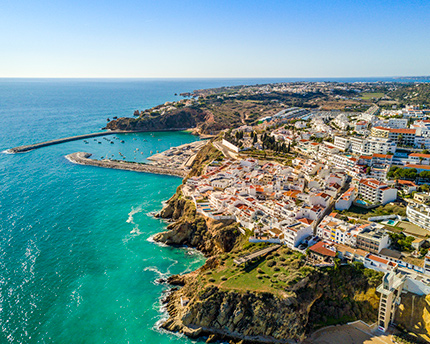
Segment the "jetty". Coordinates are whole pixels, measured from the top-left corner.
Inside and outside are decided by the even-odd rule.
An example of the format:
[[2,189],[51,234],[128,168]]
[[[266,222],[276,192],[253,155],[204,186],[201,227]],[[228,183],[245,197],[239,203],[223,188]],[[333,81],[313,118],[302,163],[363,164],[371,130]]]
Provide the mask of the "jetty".
[[77,152],[65,156],[70,162],[82,165],[89,165],[99,167],[132,171],[175,176],[185,178],[188,172],[187,171],[175,168],[156,166],[150,164],[134,162],[129,162],[116,160],[104,159],[105,160],[89,159],[92,154],[85,152]]
[[276,250],[282,246],[280,245],[276,244],[257,251],[251,253],[243,256],[239,256],[239,257],[233,260],[233,262],[237,265],[245,264],[250,261],[254,259],[267,254],[271,252]]
[[100,136],[112,135],[114,134],[125,133],[125,131],[107,131],[105,132],[100,132],[81,135],[74,136],[63,138],[38,143],[11,148],[6,151],[8,153],[21,153],[44,147],[58,144],[73,141],[89,138]]

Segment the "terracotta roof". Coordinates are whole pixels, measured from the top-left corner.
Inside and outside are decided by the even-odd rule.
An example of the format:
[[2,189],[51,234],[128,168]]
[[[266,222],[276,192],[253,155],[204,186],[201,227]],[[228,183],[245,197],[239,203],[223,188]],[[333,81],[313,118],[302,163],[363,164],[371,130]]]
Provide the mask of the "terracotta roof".
[[335,257],[337,253],[325,247],[328,245],[328,244],[322,241],[320,241],[308,249],[311,251],[324,256]]
[[411,164],[407,164],[404,166],[411,168],[421,169],[426,170],[430,170],[430,166],[429,165],[425,165]]
[[430,158],[430,154],[413,153],[412,153],[408,155],[414,157]]
[[414,129],[389,129],[390,132],[395,133],[404,134],[402,133],[407,134],[415,134],[416,130]]
[[380,263],[388,265],[389,261],[385,259],[375,255],[371,254],[369,254],[366,258]]
[[380,154],[374,153],[372,157],[381,158],[387,158],[392,159],[393,155]]
[[309,225],[313,223],[313,220],[311,220],[304,218],[299,218],[301,219],[296,219],[299,221],[305,224]]
[[401,185],[413,186],[417,186],[414,182],[406,180],[398,180],[397,183]]

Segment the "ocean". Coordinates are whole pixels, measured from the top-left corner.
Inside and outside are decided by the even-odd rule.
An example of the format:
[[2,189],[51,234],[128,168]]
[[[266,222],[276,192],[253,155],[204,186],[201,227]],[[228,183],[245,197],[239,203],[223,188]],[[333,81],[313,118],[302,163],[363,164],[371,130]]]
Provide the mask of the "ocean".
[[[0,154],[0,343],[159,343],[193,343],[189,339],[160,331],[156,325],[166,316],[159,301],[169,287],[158,283],[157,279],[193,270],[204,264],[204,257],[195,250],[162,246],[151,241],[151,236],[167,227],[163,221],[153,218],[150,213],[162,209],[162,203],[172,195],[182,181],[176,177],[156,175],[75,165],[63,158],[71,152],[84,151],[93,153],[95,157],[119,158],[119,151],[132,161],[144,161],[152,153],[199,139],[185,132],[156,132],[158,133],[120,134],[114,144],[100,138],[76,141],[43,148],[22,154]],[[99,131],[112,116],[132,116],[134,110],[140,110],[180,98],[174,94],[201,88],[286,81],[291,79],[222,79],[158,80],[0,79],[0,151],[23,144],[34,143],[56,138]]]

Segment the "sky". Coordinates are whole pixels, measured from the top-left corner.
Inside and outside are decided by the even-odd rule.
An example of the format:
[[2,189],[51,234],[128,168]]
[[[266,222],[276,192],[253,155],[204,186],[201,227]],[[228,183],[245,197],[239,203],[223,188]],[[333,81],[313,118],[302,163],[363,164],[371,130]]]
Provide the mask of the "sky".
[[355,77],[418,76],[430,74],[430,1],[369,0],[266,0],[262,1],[248,0],[192,0],[169,1],[165,0],[73,0],[1,0],[0,9],[0,77],[171,78],[315,77]]

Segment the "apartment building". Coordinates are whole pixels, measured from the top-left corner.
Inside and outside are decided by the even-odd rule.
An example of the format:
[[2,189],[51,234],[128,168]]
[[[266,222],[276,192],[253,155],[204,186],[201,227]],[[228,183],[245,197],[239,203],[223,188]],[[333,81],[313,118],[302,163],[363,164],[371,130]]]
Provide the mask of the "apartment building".
[[409,202],[406,210],[406,214],[410,222],[420,227],[430,231],[430,206],[423,204]]
[[335,136],[333,145],[338,149],[343,152],[350,151],[354,154],[360,155],[383,154],[395,153],[397,146],[396,142],[388,138],[376,137],[360,138],[362,137],[347,137]]
[[384,229],[377,228],[373,228],[369,229],[365,228],[362,232],[357,234],[356,241],[356,246],[361,249],[377,254],[384,248],[388,248],[391,242],[389,236]]
[[414,146],[415,142],[416,130],[414,129],[394,129],[376,126],[371,129],[371,135],[375,137],[386,138],[395,142],[399,145],[408,146]]
[[358,188],[358,193],[359,197],[373,204],[380,204],[384,205],[397,199],[397,189],[390,188],[388,185],[381,181],[371,178],[364,178],[359,181]]
[[407,161],[409,164],[424,165],[430,165],[430,154],[412,153],[410,154],[409,155]]
[[389,118],[387,124],[386,123],[387,128],[396,129],[402,129],[407,128],[408,124],[408,119],[404,118]]
[[313,230],[311,225],[304,223],[299,221],[291,225],[286,226],[281,228],[284,235],[284,240],[286,245],[291,248],[297,247],[305,238],[313,234]]

